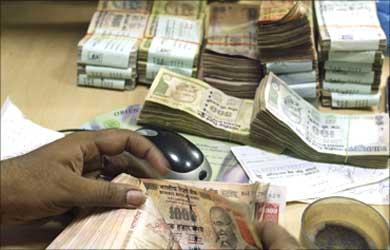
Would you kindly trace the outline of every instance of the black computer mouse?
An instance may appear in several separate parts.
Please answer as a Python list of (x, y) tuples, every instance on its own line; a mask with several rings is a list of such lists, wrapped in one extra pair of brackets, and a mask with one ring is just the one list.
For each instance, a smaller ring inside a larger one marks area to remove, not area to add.
[(177, 133), (172, 131), (155, 127), (144, 127), (135, 131), (144, 136), (154, 143), (165, 156), (170, 164), (171, 169), (165, 177), (169, 179), (192, 180), (209, 180), (211, 176), (211, 168), (206, 158), (200, 150), (191, 142)]

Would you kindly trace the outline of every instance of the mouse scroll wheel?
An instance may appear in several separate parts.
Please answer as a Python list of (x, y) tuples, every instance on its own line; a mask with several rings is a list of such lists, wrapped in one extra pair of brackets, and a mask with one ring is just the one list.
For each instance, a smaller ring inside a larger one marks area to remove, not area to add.
[(158, 132), (154, 130), (148, 129), (140, 129), (142, 130), (137, 130), (137, 133), (144, 136), (157, 136), (158, 134)]

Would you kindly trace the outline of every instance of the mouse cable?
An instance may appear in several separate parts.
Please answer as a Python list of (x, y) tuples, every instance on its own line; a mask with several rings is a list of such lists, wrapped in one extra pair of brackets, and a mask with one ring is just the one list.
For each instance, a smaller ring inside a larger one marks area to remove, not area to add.
[(69, 129), (63, 129), (56, 131), (58, 132), (65, 133), (78, 132), (93, 131), (95, 130), (83, 129), (75, 128), (71, 128)]

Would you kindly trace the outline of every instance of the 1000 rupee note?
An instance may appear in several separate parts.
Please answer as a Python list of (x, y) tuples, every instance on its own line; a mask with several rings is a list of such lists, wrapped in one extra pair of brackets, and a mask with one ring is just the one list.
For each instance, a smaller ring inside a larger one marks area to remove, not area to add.
[(192, 181), (174, 181), (176, 182), (216, 193), (230, 200), (248, 205), (251, 210), (250, 216), (257, 221), (271, 221), (276, 223), (283, 222), (286, 197), (286, 191), (284, 187), (268, 184), (257, 183), (255, 184), (247, 184), (227, 182), (216, 182), (210, 181), (206, 182)]
[[(148, 192), (156, 207), (160, 212), (165, 221), (170, 227), (174, 235), (176, 240), (183, 249), (222, 249), (226, 248), (233, 249), (262, 249), (261, 244), (254, 228), (252, 212), (254, 208), (244, 204), (231, 201), (213, 192), (169, 181), (145, 179), (144, 182)], [(255, 183), (250, 194), (256, 196)]]

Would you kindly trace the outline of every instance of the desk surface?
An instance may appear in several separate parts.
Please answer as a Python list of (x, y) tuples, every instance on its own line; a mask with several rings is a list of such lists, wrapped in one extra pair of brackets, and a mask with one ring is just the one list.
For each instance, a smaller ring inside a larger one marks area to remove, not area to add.
[[(45, 127), (56, 130), (67, 128), (75, 128), (99, 114), (105, 113), (132, 104), (142, 103), (148, 90), (143, 86), (139, 86), (133, 91), (124, 92), (80, 87), (76, 87), (76, 62), (77, 52), (76, 45), (83, 36), (88, 26), (88, 23), (96, 5), (94, 3), (78, 6), (80, 15), (74, 15), (79, 19), (59, 20), (55, 14), (45, 16), (45, 8), (53, 6), (41, 6), (38, 11), (36, 6), (16, 10), (13, 5), (2, 8), (1, 57), (1, 104), (3, 104), (7, 96), (33, 121)], [(1, 247), (7, 247), (30, 248), (45, 247), (63, 228), (57, 223), (49, 223), (44, 225), (34, 225), (2, 228), (1, 235)], [(295, 237), (299, 235), (301, 215), (307, 204), (292, 203), (287, 206), (284, 225)], [(384, 217), (389, 221), (389, 206), (375, 206)], [(30, 23), (21, 26), (19, 17), (27, 17), (22, 21)], [(50, 19), (55, 20), (49, 24), (41, 24)], [(388, 67), (382, 75), (389, 76)], [(56, 9), (60, 13), (61, 8), (55, 4)], [(72, 9), (67, 4), (64, 9)], [(388, 57), (385, 64), (389, 63)], [(42, 15), (37, 15), (37, 11)]]

